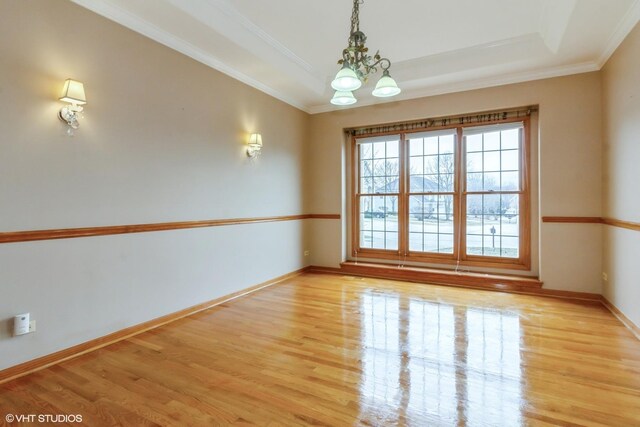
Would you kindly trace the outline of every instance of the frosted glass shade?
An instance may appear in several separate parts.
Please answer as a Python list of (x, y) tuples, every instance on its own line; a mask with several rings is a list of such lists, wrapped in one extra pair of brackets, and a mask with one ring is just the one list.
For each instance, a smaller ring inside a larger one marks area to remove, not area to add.
[(86, 104), (86, 98), (83, 83), (71, 79), (67, 79), (65, 82), (62, 95), (59, 100), (70, 103), (78, 105), (82, 105)]
[(397, 85), (394, 79), (385, 71), (385, 72), (378, 82), (377, 81), (376, 87), (371, 94), (377, 97), (390, 97), (398, 94), (402, 91)]
[(354, 70), (345, 65), (336, 75), (335, 79), (331, 83), (332, 88), (338, 91), (351, 91), (356, 90), (361, 87), (362, 83), (358, 77)]
[(250, 136), (248, 144), (250, 147), (259, 149), (263, 146), (261, 134), (257, 133), (254, 133), (250, 135)]
[(349, 105), (353, 104), (357, 102), (356, 98), (353, 95), (351, 91), (336, 91), (333, 97), (330, 102), (334, 105), (344, 106), (345, 105)]

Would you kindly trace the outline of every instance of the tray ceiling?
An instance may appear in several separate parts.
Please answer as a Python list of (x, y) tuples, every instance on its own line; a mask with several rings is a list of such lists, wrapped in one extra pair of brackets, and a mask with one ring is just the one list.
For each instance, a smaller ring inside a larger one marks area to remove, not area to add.
[[(640, 19), (640, 0), (450, 0), (446, 1), (416, 0), (389, 1), (365, 0), (360, 13), (361, 28), (368, 36), (367, 46), (373, 51), (378, 50), (392, 61), (391, 73), (403, 91), (399, 96), (384, 100), (371, 96), (376, 77), (354, 93), (359, 102), (352, 107), (598, 70)], [(72, 0), (76, 3), (307, 112), (316, 113), (346, 107), (335, 107), (328, 102), (333, 94), (329, 84), (339, 67), (336, 63), (347, 41), (352, 2), (348, 0), (325, 0), (317, 2), (293, 0)]]

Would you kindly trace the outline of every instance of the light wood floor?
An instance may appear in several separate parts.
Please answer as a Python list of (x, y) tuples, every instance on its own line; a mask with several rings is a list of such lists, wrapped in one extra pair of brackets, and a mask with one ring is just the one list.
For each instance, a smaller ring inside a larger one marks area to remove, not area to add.
[(0, 420), (7, 414), (81, 414), (85, 425), (209, 425), (244, 424), (273, 425), (385, 426), (390, 425), (441, 426), (595, 425), (640, 426), (640, 343), (601, 304), (334, 275), (304, 274), (274, 286), (9, 383), (0, 386)]

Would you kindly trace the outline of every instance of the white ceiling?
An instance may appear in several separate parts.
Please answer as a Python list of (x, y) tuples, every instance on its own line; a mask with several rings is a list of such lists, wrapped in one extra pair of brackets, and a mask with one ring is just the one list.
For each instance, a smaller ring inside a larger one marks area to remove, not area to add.
[[(403, 91), (401, 95), (385, 100), (370, 96), (377, 76), (356, 92), (358, 106), (598, 70), (640, 19), (640, 0), (365, 0), (360, 12), (360, 28), (368, 35), (367, 45), (372, 52), (378, 51), (392, 62), (391, 73)], [(74, 2), (248, 84), (307, 112), (316, 113), (346, 107), (335, 107), (328, 103), (333, 93), (329, 84), (340, 67), (336, 64), (348, 39), (352, 0), (260, 0), (73, 0)]]

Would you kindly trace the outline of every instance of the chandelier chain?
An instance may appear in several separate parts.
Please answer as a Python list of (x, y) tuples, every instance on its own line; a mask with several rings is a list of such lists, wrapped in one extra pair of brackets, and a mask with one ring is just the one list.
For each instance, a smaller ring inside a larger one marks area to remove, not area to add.
[(365, 0), (354, 0), (353, 5), (353, 7), (351, 19), (351, 29), (348, 41), (349, 45), (351, 44), (352, 40), (351, 35), (357, 31), (359, 31), (359, 5), (365, 2), (363, 1)]

